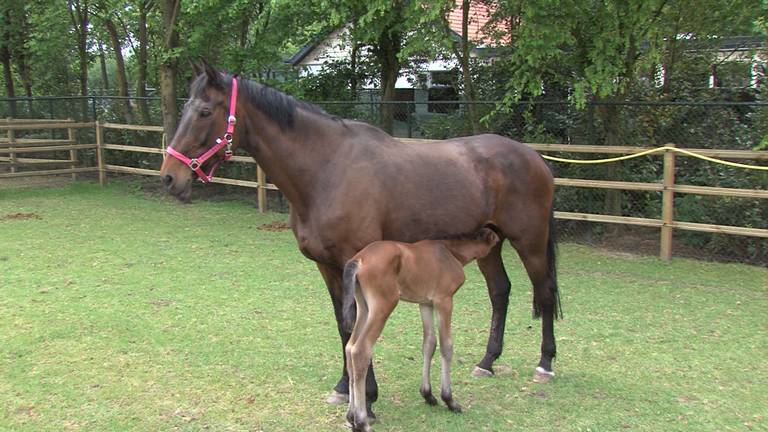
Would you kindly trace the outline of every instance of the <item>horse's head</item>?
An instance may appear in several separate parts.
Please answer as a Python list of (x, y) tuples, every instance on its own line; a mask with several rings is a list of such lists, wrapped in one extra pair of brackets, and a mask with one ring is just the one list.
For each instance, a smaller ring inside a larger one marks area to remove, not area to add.
[[(174, 135), (168, 147), (169, 154), (161, 165), (160, 175), (162, 183), (168, 191), (182, 201), (189, 201), (192, 180), (197, 177), (206, 182), (216, 166), (231, 155), (231, 147), (227, 145), (226, 140), (231, 140), (234, 120), (230, 118), (230, 95), (233, 88), (232, 79), (205, 63), (203, 68), (196, 68), (197, 75), (190, 86), (190, 98), (184, 107), (181, 119)], [(228, 127), (231, 121), (232, 126)]]

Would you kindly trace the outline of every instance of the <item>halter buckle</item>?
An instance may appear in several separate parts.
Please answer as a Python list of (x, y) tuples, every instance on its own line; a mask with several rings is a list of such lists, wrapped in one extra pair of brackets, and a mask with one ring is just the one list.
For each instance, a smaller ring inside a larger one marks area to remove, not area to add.
[(192, 170), (197, 170), (200, 166), (201, 165), (199, 161), (196, 158), (191, 160), (190, 161), (188, 165)]
[(237, 120), (236, 121), (236, 117), (234, 115), (230, 115), (228, 118), (228, 123), (232, 125), (235, 125)]

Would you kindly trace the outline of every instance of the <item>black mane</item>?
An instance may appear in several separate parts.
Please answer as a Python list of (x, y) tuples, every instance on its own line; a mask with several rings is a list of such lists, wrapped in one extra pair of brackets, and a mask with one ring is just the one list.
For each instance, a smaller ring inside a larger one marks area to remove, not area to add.
[[(298, 100), (288, 94), (266, 85), (238, 76), (238, 89), (248, 100), (255, 107), (278, 125), (282, 131), (294, 128), (296, 110), (300, 109), (329, 118), (338, 119), (329, 114), (321, 108), (308, 102)], [(211, 82), (211, 79), (204, 74), (193, 82), (190, 95), (194, 96), (202, 94), (206, 86), (210, 85), (220, 90), (224, 90), (228, 93), (231, 89), (232, 75), (221, 71), (217, 82)]]

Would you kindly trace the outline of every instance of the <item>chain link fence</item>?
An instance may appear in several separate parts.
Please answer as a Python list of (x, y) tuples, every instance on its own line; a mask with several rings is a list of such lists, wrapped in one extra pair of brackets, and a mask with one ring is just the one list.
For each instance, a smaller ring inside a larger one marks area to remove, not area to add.
[[(469, 103), (457, 101), (391, 102), (392, 134), (398, 137), (441, 139), (477, 133), (497, 133), (523, 142), (617, 146), (656, 147), (671, 143), (681, 148), (751, 150), (768, 138), (768, 104), (749, 102), (640, 102), (609, 104), (592, 103), (580, 109), (567, 102), (533, 102), (513, 104), (504, 109), (497, 109), (498, 103), (491, 101)], [(159, 98), (81, 97), (46, 97), (29, 99), (0, 99), (0, 117), (90, 120), (98, 118), (104, 121), (121, 123), (162, 124)], [(626, 191), (573, 187), (558, 187), (555, 208), (560, 211), (618, 215), (659, 219), (661, 215), (661, 192)], [(675, 194), (675, 220), (766, 229), (768, 225), (768, 205), (761, 199)], [(768, 265), (768, 242), (764, 238), (675, 230), (674, 255)], [(582, 221), (560, 220), (558, 224), (560, 240), (590, 244), (618, 251), (657, 254), (659, 249), (659, 229)], [(679, 156), (676, 165), (676, 184), (768, 190), (768, 175), (764, 172), (735, 168)], [(661, 182), (662, 157), (648, 156), (618, 163), (596, 165), (552, 164), (556, 177), (634, 182)], [(321, 101), (316, 103), (332, 115), (382, 125), (382, 103), (366, 101)], [(160, 147), (161, 134), (124, 131), (108, 131), (104, 142)], [(116, 163), (155, 169), (160, 165), (158, 155), (116, 152), (109, 156)], [(228, 164), (222, 168), (221, 175), (252, 180), (256, 178), (255, 167), (249, 164)], [(287, 212), (288, 205), (280, 193), (269, 191), (270, 209)], [(579, 159), (603, 158), (608, 154), (561, 153), (557, 156)], [(92, 131), (82, 130), (77, 139), (93, 143)]]

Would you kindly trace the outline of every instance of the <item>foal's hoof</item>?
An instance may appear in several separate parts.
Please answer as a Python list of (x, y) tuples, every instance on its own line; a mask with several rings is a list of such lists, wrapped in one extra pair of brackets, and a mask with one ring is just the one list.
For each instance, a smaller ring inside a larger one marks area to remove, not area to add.
[(327, 404), (338, 405), (343, 405), (349, 403), (349, 394), (340, 393), (335, 390), (333, 390), (326, 400)]
[(541, 367), (537, 367), (534, 372), (533, 381), (536, 383), (547, 383), (551, 381), (554, 377), (555, 373), (551, 371), (547, 371)]
[(495, 375), (494, 374), (493, 371), (482, 368), (478, 366), (475, 366), (474, 370), (472, 371), (471, 376), (477, 378), (487, 377), (491, 377)]

